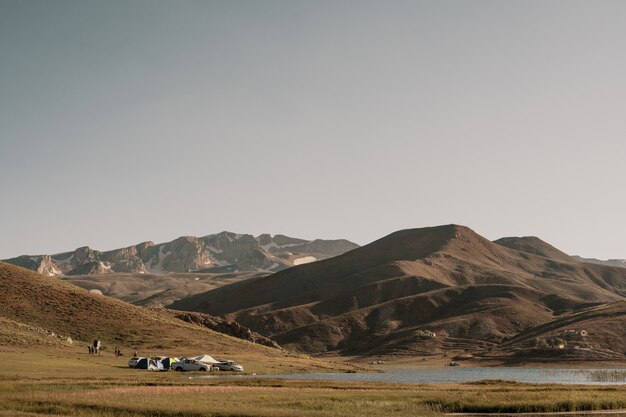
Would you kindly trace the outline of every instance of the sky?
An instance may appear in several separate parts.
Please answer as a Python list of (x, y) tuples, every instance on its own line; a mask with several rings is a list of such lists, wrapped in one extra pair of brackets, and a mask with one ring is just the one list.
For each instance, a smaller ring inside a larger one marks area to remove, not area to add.
[(626, 258), (626, 194), (623, 187), (626, 176), (626, 2), (601, 0), (447, 1), (328, 1), (55, 0), (0, 0), (0, 259), (25, 254), (55, 253), (86, 245), (103, 251), (144, 241), (165, 242), (182, 235), (201, 236), (225, 230), (249, 234), (272, 233), (304, 238), (346, 238), (362, 245), (400, 229), (454, 223), (466, 225), (487, 238), (535, 235), (568, 253), (599, 258)]

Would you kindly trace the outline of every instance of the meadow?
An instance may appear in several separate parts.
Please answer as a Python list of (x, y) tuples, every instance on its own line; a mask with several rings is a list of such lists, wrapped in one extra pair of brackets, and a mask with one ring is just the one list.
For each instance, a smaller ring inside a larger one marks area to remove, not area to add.
[(530, 413), (599, 410), (618, 410), (626, 408), (626, 386), (592, 386), (534, 385), (495, 381), (465, 384), (424, 385), (306, 381), (271, 379), (188, 379), (191, 374), (172, 372), (151, 372), (126, 368), (126, 358), (115, 358), (111, 356), (91, 356), (71, 350), (36, 352), (0, 348), (0, 416), (104, 416), (145, 417), (255, 416), (434, 416), (449, 413)]

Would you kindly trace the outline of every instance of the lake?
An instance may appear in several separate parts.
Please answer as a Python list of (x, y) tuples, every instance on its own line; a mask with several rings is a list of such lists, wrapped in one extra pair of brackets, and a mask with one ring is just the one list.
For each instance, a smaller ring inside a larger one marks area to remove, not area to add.
[(607, 385), (626, 384), (626, 369), (568, 369), (524, 368), (483, 368), (479, 367), (467, 368), (451, 368), (428, 370), (397, 370), (378, 373), (313, 373), (262, 375), (192, 376), (193, 379), (200, 378), (271, 378), (348, 381), (359, 382), (379, 382), (425, 384), (475, 382), (485, 380), (503, 380), (527, 383), (548, 384), (598, 384)]

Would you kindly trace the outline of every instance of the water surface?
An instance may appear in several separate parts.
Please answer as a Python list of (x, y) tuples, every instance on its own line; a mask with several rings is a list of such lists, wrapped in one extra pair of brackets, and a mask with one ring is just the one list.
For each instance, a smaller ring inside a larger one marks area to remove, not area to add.
[(443, 369), (415, 370), (397, 370), (378, 373), (307, 373), (264, 375), (195, 376), (191, 378), (270, 378), (365, 382), (379, 382), (425, 384), (474, 382), (486, 380), (502, 380), (526, 383), (549, 384), (590, 384), (607, 385), (626, 384), (626, 369), (568, 369), (522, 368), (483, 368), (479, 367), (465, 368), (457, 368), (452, 367)]

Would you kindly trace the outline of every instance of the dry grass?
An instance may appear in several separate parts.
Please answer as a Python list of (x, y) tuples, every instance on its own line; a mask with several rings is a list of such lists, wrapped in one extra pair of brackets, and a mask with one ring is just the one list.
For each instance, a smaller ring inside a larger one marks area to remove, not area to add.
[(49, 415), (110, 417), (114, 416), (137, 417), (261, 416), (268, 417), (288, 416), (313, 417), (336, 416), (433, 416), (448, 412), (530, 412), (617, 409), (626, 407), (626, 386), (589, 386), (533, 385), (499, 382), (468, 384), (416, 385), (258, 379), (221, 380), (217, 379), (187, 379), (189, 375), (174, 372), (156, 373), (125, 368), (123, 359), (108, 357), (92, 357), (72, 351), (51, 350), (38, 353), (24, 352), (14, 349), (0, 350), (0, 362), (4, 364), (0, 371), (0, 416), (44, 416)]

